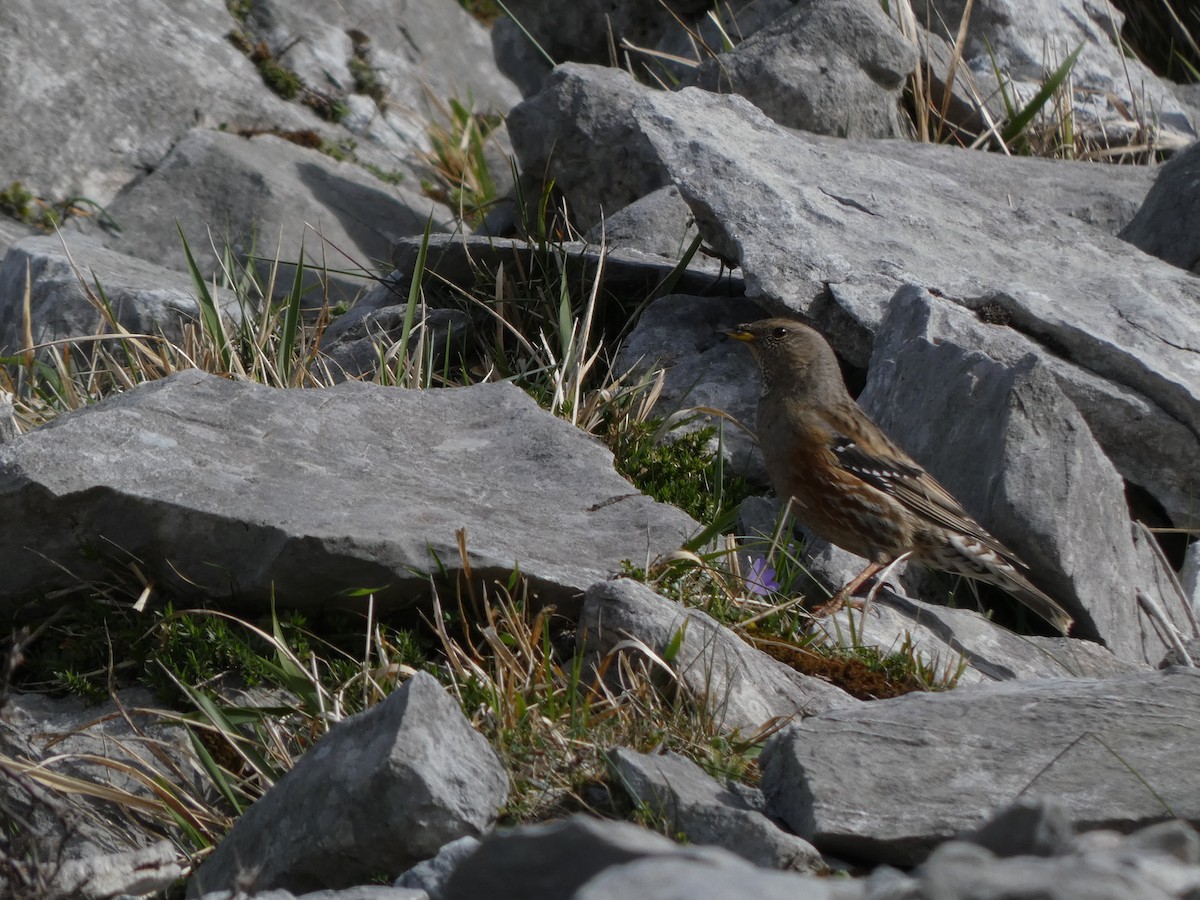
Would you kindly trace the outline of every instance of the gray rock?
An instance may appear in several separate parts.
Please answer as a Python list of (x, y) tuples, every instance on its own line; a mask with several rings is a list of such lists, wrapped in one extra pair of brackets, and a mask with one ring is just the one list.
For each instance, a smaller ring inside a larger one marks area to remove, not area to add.
[[(177, 139), (189, 128), (227, 126), (230, 130), (311, 129), (322, 124), (308, 109), (279, 100), (264, 84), (254, 65), (225, 38), (236, 24), (222, 0), (206, 0), (168, 8), (156, 0), (134, 0), (111, 7), (81, 7), (69, 0), (13, 0), (0, 8), (0, 42), (7, 48), (0, 62), (0, 109), (4, 110), (5, 127), (0, 130), (0, 157), (5, 160), (5, 180), (18, 180), (34, 193), (53, 200), (75, 195), (105, 206), (121, 188), (155, 168)], [(170, 231), (170, 217), (159, 226)]]
[[(671, 183), (667, 168), (657, 159), (644, 133), (629, 116), (630, 107), (646, 91), (625, 71), (566, 64), (552, 72), (543, 90), (512, 109), (506, 122), (530, 198), (541, 198), (540, 186), (550, 181), (567, 196), (573, 221), (584, 231), (599, 223), (602, 218)], [(603, 179), (594, 177), (598, 169), (604, 172)]]
[[(1125, 53), (1112, 35), (1119, 34), (1124, 17), (1111, 6), (1085, 6), (1054, 0), (1026, 4), (1018, 14), (1005, 2), (985, 0), (972, 5), (958, 78), (974, 78), (979, 96), (987, 99), (997, 120), (1006, 115), (994, 72), (999, 69), (1010, 97), (1016, 95), (1018, 105), (1026, 105), (1046, 79), (1047, 71), (1056, 68), (1077, 46), (1083, 49), (1071, 73), (1071, 111), (1075, 129), (1097, 147), (1117, 146), (1142, 139), (1131, 117), (1138, 114), (1155, 132), (1156, 138), (1171, 147), (1195, 138), (1195, 130), (1165, 79), (1160, 79), (1135, 57)], [(919, 23), (953, 39), (965, 10), (961, 0), (938, 0), (916, 13)]]
[(917, 62), (917, 53), (878, 3), (867, 0), (802, 0), (795, 9), (756, 33), (729, 52), (710, 59), (686, 82), (710, 91), (739, 93), (781, 125), (841, 137), (895, 137), (907, 134), (899, 108), (901, 93)]
[[(38, 896), (46, 898), (86, 898), (92, 900), (129, 896), (141, 896), (166, 890), (185, 873), (186, 869), (176, 848), (170, 841), (162, 840), (145, 848), (65, 860), (59, 865), (43, 863), (41, 867), (46, 871), (47, 877)], [(15, 892), (9, 896), (18, 896), (20, 892), (10, 886)]]
[(355, 73), (349, 68), (352, 57), (364, 58), (384, 96), (368, 126), (355, 131), (402, 160), (423, 143), (431, 99), (442, 104), (453, 98), (474, 105), (482, 112), (505, 112), (520, 99), (517, 89), (496, 67), (487, 30), (457, 3), (402, 0), (356, 0), (335, 4), (311, 0), (256, 0), (246, 23), (253, 36), (264, 40), (283, 65), (298, 73), (309, 86), (336, 97), (347, 97), (356, 87)]
[(430, 900), (443, 900), (446, 883), (457, 867), (478, 849), (480, 842), (477, 838), (468, 835), (449, 842), (440, 849), (435, 856), (421, 862), (401, 875), (395, 882), (394, 887), (421, 891)]
[[(287, 890), (265, 890), (241, 895), (251, 900), (429, 900), (423, 891), (373, 885), (362, 885), (339, 890), (324, 890), (309, 892), (298, 896)], [(231, 893), (228, 889), (206, 893), (196, 900), (230, 900)]]
[[(179, 341), (183, 323), (196, 321), (199, 315), (194, 286), (187, 276), (156, 265), (109, 250), (87, 236), (32, 236), (13, 245), (0, 265), (0, 355), (15, 355), (24, 345), (23, 302), (28, 279), (30, 290), (30, 332), (34, 345), (112, 332), (99, 308), (89, 299), (84, 286), (99, 300), (98, 283), (120, 324), (134, 334), (164, 334), (168, 339)], [(236, 321), (241, 311), (227, 303), (223, 310)], [(82, 353), (89, 355), (94, 349), (88, 342), (81, 342)]]
[[(1131, 873), (1153, 888), (1172, 896), (1190, 900), (1200, 892), (1200, 836), (1192, 825), (1180, 820), (1174, 820), (1143, 828), (1128, 836), (1099, 832), (1078, 836), (1075, 841), (1078, 854), (1085, 861), (1107, 869), (1115, 868)], [(1100, 840), (1089, 841), (1093, 836)]]
[[(1035, 193), (1039, 179), (1027, 178), (1009, 204), (981, 204), (979, 193), (967, 188), (965, 173), (998, 172), (990, 158), (959, 152), (959, 168), (932, 172), (866, 143), (834, 153), (828, 144), (778, 129), (734, 97), (722, 98), (686, 90), (676, 94), (643, 93), (633, 108), (634, 117), (693, 208), (702, 232), (718, 252), (744, 264), (752, 293), (764, 293), (826, 324), (836, 310), (827, 308), (827, 284), (837, 289), (834, 299), (841, 313), (872, 329), (882, 318), (881, 288), (888, 296), (905, 281), (922, 283), (964, 303), (989, 297), (1006, 310), (1014, 327), (1057, 345), (1077, 363), (1142, 391), (1190, 422), (1197, 416), (1187, 377), (1168, 370), (1191, 371), (1188, 343), (1166, 341), (1166, 334), (1190, 335), (1196, 326), (1168, 314), (1172, 304), (1188, 309), (1198, 301), (1200, 290), (1175, 270), (1145, 256), (1131, 255), (1111, 238), (1045, 207)], [(784, 193), (771, 202), (746, 190), (754, 182)], [(1105, 269), (1104, 253), (1119, 259), (1119, 268)], [(782, 202), (791, 210), (781, 218), (776, 211)], [(803, 181), (782, 176), (804, 171)], [(1062, 306), (1072, 309), (1069, 323), (1063, 316)], [(745, 181), (730, 169), (745, 169)]]
[(864, 897), (862, 887), (858, 882), (767, 871), (744, 864), (740, 867), (724, 866), (716, 867), (706, 860), (693, 861), (669, 858), (640, 860), (606, 869), (570, 896), (572, 900), (606, 900), (620, 897), (644, 900), (724, 900), (735, 897), (751, 897), (767, 900), (858, 900)]
[(1173, 648), (1167, 652), (1156, 668), (1162, 669), (1174, 666), (1200, 666), (1200, 638), (1193, 638), (1184, 642), (1182, 647), (1183, 653), (1180, 652), (1180, 648)]
[(662, 818), (673, 832), (683, 834), (691, 844), (720, 846), (759, 866), (808, 873), (822, 873), (827, 868), (819, 853), (810, 844), (784, 831), (738, 794), (722, 786), (691, 760), (676, 753), (644, 754), (618, 747), (610, 753), (610, 762), (617, 781), (636, 803), (644, 804), (656, 815)]
[(629, 248), (645, 253), (653, 253), (674, 261), (681, 258), (697, 234), (690, 209), (672, 184), (653, 192), (606, 217), (604, 221), (592, 227), (585, 236), (587, 242), (598, 245), (603, 242), (612, 249)]
[(1045, 900), (1072, 900), (1079, 897), (1151, 899), (1191, 898), (1200, 887), (1200, 866), (1196, 857), (1200, 846), (1200, 837), (1187, 823), (1175, 821), (1151, 826), (1126, 837), (1113, 832), (1096, 831), (1081, 835), (1049, 858), (1026, 855), (998, 858), (980, 846), (956, 840), (942, 845), (913, 874), (916, 883), (908, 896), (969, 898), (973, 900)]
[(0, 546), (0, 600), (6, 601), (103, 574), (105, 566), (87, 548), (118, 548), (141, 559), (147, 576), (166, 589), (265, 610), (271, 595), (293, 607), (323, 607), (347, 588), (372, 587), (383, 605), (407, 604), (428, 595), (430, 575), (461, 571), (456, 531), (463, 528), (474, 574), (485, 581), (507, 578), (517, 564), (536, 595), (569, 608), (578, 592), (620, 568), (622, 561), (675, 550), (698, 525), (677, 509), (650, 501), (613, 470), (611, 456), (598, 442), (538, 408), (532, 399), (511, 384), (485, 384), (459, 389), (414, 391), (350, 382), (325, 390), (279, 390), (188, 371), (137, 388), (51, 423), (0, 449), (0, 515), (24, 536)]
[(491, 36), (493, 54), (499, 70), (517, 86), (522, 96), (527, 98), (541, 90), (546, 77), (552, 69), (552, 64), (535, 45), (525, 31), (510, 19), (502, 17), (493, 24)]
[(1200, 797), (1187, 769), (1178, 765), (1200, 733), (1200, 672), (1191, 668), (1097, 680), (1063, 679), (975, 686), (937, 694), (915, 694), (826, 712), (791, 726), (769, 741), (762, 756), (764, 790), (769, 812), (823, 852), (904, 865), (921, 861), (939, 842), (980, 825), (1018, 796), (1033, 800), (1045, 798), (1061, 803), (1079, 829), (1110, 827), (1128, 830), (1176, 816), (1194, 820), (1200, 813)]
[[(7, 696), (0, 725), (0, 752), (5, 758), (26, 761), (50, 772), (125, 793), (136, 801), (155, 803), (158, 799), (139, 773), (169, 781), (186, 768), (194, 753), (183, 730), (162, 724), (157, 714), (148, 712), (159, 705), (153, 694), (143, 689), (123, 689), (110, 701), (91, 705), (77, 697), (55, 698), (40, 694), (16, 693)], [(146, 833), (113, 813), (113, 807), (100, 797), (47, 787), (14, 766), (0, 780), (0, 810), (22, 825), (6, 848), (15, 858), (47, 861), (40, 871), (46, 883), (60, 885), (63, 895), (72, 896), (86, 884), (135, 884), (140, 868), (149, 882), (162, 877), (169, 883), (179, 874), (160, 846), (150, 843)], [(157, 754), (145, 753), (144, 742), (153, 740)], [(71, 861), (71, 866), (55, 867), (53, 860)], [(27, 892), (10, 884), (14, 897)], [(0, 883), (0, 896), (7, 895)]]
[(233, 889), (241, 873), (253, 871), (259, 888), (281, 887), (293, 892), (353, 886), (381, 873), (398, 874), (456, 838), (487, 832), (508, 795), (508, 780), (502, 765), (485, 739), (473, 730), (456, 703), (429, 674), (419, 673), (382, 703), (335, 726), (258, 801), (245, 812), (188, 884), (190, 898), (220, 888)]
[[(321, 305), (324, 269), (362, 270), (369, 277), (388, 256), (392, 243), (402, 235), (421, 233), (432, 215), (435, 229), (450, 226), (452, 212), (405, 186), (388, 185), (361, 168), (269, 134), (250, 138), (215, 131), (193, 130), (182, 137), (153, 172), (121, 192), (107, 208), (121, 226), (121, 234), (105, 238), (111, 247), (186, 272), (185, 251), (175, 226), (182, 228), (193, 255), (204, 274), (212, 275), (227, 243), (236, 258), (261, 257), (259, 268), (265, 274), (277, 257), (283, 263), (276, 278), (277, 292), (291, 288), (295, 261), (303, 256), (307, 266), (306, 287), (311, 305)], [(364, 279), (333, 274), (329, 278), (331, 301), (353, 299), (363, 287)]]
[[(41, 232), (0, 214), (0, 259), (1, 261), (11, 245), (25, 238), (36, 236)], [(687, 209), (686, 204), (683, 209)], [(686, 214), (690, 215), (690, 211)]]
[(723, 51), (727, 41), (737, 47), (745, 40), (790, 12), (796, 4), (796, 0), (729, 0), (716, 8), (702, 11), (703, 15), (698, 19), (684, 17), (668, 25), (656, 48), (661, 52), (690, 61), (690, 66), (669, 59), (655, 58), (652, 64), (654, 68), (662, 68), (672, 73), (683, 83), (694, 73), (697, 63), (702, 64)]
[(1200, 145), (1195, 144), (1181, 152), (1158, 170), (1155, 182), (1134, 218), (1120, 233), (1120, 237), (1147, 253), (1188, 271), (1200, 274)]
[[(752, 164), (743, 155), (762, 139), (743, 144), (765, 119), (733, 100), (709, 96), (703, 102), (688, 92), (668, 93), (639, 88), (613, 70), (566, 64), (557, 69), (543, 94), (514, 109), (519, 116), (529, 106), (528, 130), (509, 130), (524, 172), (540, 176), (548, 168), (567, 197), (575, 217), (593, 225), (600, 203), (609, 211), (630, 204), (636, 197), (676, 180), (662, 177), (662, 165), (688, 167), (690, 154), (729, 153), (731, 170), (746, 169), (741, 185), (728, 182), (718, 171), (723, 163), (704, 163), (705, 176), (695, 173), (696, 195), (712, 194), (720, 209), (738, 213), (734, 227), (778, 241), (776, 263), (784, 272), (802, 274), (805, 255), (791, 259), (807, 229), (773, 234), (789, 221), (772, 212), (808, 189), (831, 205), (829, 210), (816, 203), (809, 228), (819, 229), (826, 213), (834, 212), (830, 225), (844, 221), (847, 214), (811, 184), (823, 183), (826, 191), (844, 198), (843, 169), (850, 165), (849, 183), (865, 179), (880, 191), (889, 171), (907, 182), (896, 186), (907, 207), (926, 211), (909, 224), (901, 211), (886, 216), (900, 243), (916, 241), (923, 255), (934, 256), (934, 235), (921, 236), (941, 218), (939, 203), (966, 204), (973, 210), (986, 200), (984, 215), (1018, 220), (1020, 235), (1031, 231), (1040, 217), (1050, 219), (1045, 229), (1063, 231), (1056, 219), (1068, 215), (1068, 233), (1083, 223), (1113, 235), (1131, 220), (1155, 180), (1149, 167), (1109, 166), (972, 152), (945, 146), (896, 142), (847, 141), (774, 129), (783, 139)], [(662, 126), (712, 133), (696, 147), (660, 151), (644, 139), (652, 134), (631, 121), (631, 102), (639, 98), (649, 101)], [(873, 260), (872, 270), (885, 260), (866, 254), (877, 231), (854, 219), (847, 223), (848, 232), (818, 242), (821, 256), (835, 257), (843, 244), (862, 267)], [(741, 259), (727, 239), (719, 248), (729, 259), (757, 268), (753, 259)], [(798, 282), (819, 289), (828, 264)], [(713, 130), (702, 126), (714, 110), (730, 107)], [(892, 269), (888, 295), (904, 281), (903, 272)], [(950, 222), (970, 218), (962, 208), (946, 211)], [(630, 169), (655, 175), (644, 184), (632, 180)], [(955, 240), (969, 235), (974, 223), (954, 227)], [(853, 361), (864, 364), (870, 345), (861, 344)], [(1065, 247), (1079, 235), (1066, 234), (1051, 245)], [(717, 241), (720, 231), (705, 227), (705, 240)], [(989, 234), (993, 242), (1001, 240), (1001, 227)], [(694, 120), (690, 125), (673, 121), (678, 115)], [(940, 256), (941, 271), (953, 266)], [(565, 163), (559, 167), (551, 158), (561, 155)], [(923, 226), (908, 236), (902, 229)]]
[(638, 639), (660, 654), (683, 629), (685, 634), (671, 665), (695, 698), (704, 699), (709, 713), (721, 727), (748, 736), (774, 719), (808, 716), (833, 707), (858, 704), (854, 698), (823, 680), (801, 674), (755, 649), (702, 611), (685, 607), (659, 595), (645, 585), (626, 579), (598, 583), (588, 590), (579, 623), (579, 646), (583, 651), (603, 657), (628, 638)]
[[(579, 814), (568, 819), (495, 831), (483, 839), (481, 847), (457, 868), (446, 887), (445, 900), (478, 900), (481, 896), (501, 900), (554, 900), (569, 897), (598, 873), (629, 862), (648, 858), (666, 861), (676, 859), (703, 870), (729, 869), (740, 872), (755, 870), (740, 858), (720, 849), (679, 846), (663, 836), (628, 823), (593, 819)], [(608, 894), (604, 896), (639, 896), (635, 894)]]
[(1001, 812), (975, 832), (965, 837), (967, 841), (984, 848), (999, 858), (1023, 856), (1049, 857), (1064, 854), (1070, 850), (1070, 843), (1074, 835), (1073, 823), (1066, 809), (1056, 801), (1043, 798), (1036, 800), (1019, 800), (1012, 806)]
[(21, 434), (15, 418), (15, 412), (13, 402), (13, 394), (0, 388), (0, 445), (14, 440)]
[[(612, 43), (627, 40), (639, 47), (653, 47), (664, 31), (673, 21), (673, 10), (665, 4), (649, 4), (634, 0), (578, 0), (570, 4), (561, 4), (548, 0), (514, 0), (504, 3), (512, 17), (550, 58), (558, 63), (573, 61), (606, 64), (610, 62)], [(674, 1), (669, 6), (703, 8), (694, 0)]]
[[(320, 338), (321, 359), (313, 366), (329, 373), (329, 382), (338, 382), (351, 378), (372, 380), (379, 369), (381, 359), (391, 362), (398, 354), (407, 312), (407, 304), (375, 305), (397, 299), (390, 283), (386, 281), (376, 287), (347, 313), (337, 318)], [(458, 309), (431, 309), (423, 302), (415, 312), (407, 345), (408, 358), (427, 351), (431, 369), (438, 371), (446, 357), (457, 360), (471, 325), (469, 313)]]
[(1132, 900), (1165, 900), (1166, 896), (1126, 874), (1096, 867), (1083, 867), (1075, 860), (1049, 860), (1027, 857), (1000, 862), (984, 848), (964, 842), (950, 842), (936, 849), (919, 873), (920, 896), (969, 898), (973, 900), (1044, 900), (1067, 900), (1080, 897), (1114, 900), (1125, 898)]
[[(1192, 344), (1195, 317), (1171, 314), (1195, 306), (1200, 290), (1174, 269), (1129, 253), (1108, 234), (1111, 204), (1125, 205), (1147, 187), (1144, 172), (1130, 182), (1086, 166), (994, 157), (943, 148), (829, 142), (777, 129), (739, 100), (683, 91), (675, 95), (651, 92), (609, 91), (612, 76), (577, 66), (563, 66), (536, 103), (553, 135), (539, 138), (576, 167), (564, 185), (576, 211), (615, 194), (625, 201), (629, 169), (658, 172), (664, 161), (672, 171), (708, 242), (721, 257), (742, 262), (751, 294), (763, 294), (779, 309), (790, 308), (814, 319), (851, 363), (864, 365), (887, 298), (905, 281), (922, 282), (942, 296), (999, 317), (1048, 363), (1126, 479), (1147, 487), (1179, 525), (1195, 520), (1199, 493), (1186, 460), (1200, 456)], [(612, 144), (625, 154), (615, 167), (594, 148)], [(1111, 198), (1098, 206), (1073, 200), (1098, 188)], [(587, 126), (575, 128), (570, 111), (587, 108)], [(630, 134), (630, 116), (643, 125)], [(527, 150), (513, 135), (519, 156)], [(531, 159), (544, 152), (531, 144)], [(1157, 440), (1143, 440), (1150, 427)]]
[(1190, 544), (1185, 552), (1185, 558), (1180, 574), (1181, 585), (1192, 606), (1193, 611), (1200, 615), (1200, 541), (1195, 541)]
[(1084, 640), (1019, 634), (993, 623), (978, 612), (923, 602), (885, 588), (877, 593), (866, 614), (848, 608), (814, 623), (832, 645), (848, 647), (874, 647), (884, 654), (895, 653), (907, 644), (931, 671), (948, 680), (963, 666), (962, 672), (954, 682), (958, 685), (1058, 677), (1105, 677), (1147, 670), (1148, 666), (1123, 660), (1101, 645)]

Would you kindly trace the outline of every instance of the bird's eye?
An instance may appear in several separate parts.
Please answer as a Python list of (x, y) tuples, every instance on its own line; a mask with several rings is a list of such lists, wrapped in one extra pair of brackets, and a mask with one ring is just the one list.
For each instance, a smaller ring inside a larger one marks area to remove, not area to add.
[(772, 336), (777, 339), (781, 339), (788, 334), (788, 329), (785, 327), (778, 327), (772, 330)]

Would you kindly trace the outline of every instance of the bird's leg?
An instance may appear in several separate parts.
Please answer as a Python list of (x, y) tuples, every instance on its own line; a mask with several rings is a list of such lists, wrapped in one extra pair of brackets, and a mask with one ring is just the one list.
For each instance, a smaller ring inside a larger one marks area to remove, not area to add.
[(813, 608), (810, 613), (815, 616), (823, 616), (832, 614), (843, 608), (858, 589), (884, 567), (879, 563), (870, 563), (863, 571), (834, 594), (828, 601)]

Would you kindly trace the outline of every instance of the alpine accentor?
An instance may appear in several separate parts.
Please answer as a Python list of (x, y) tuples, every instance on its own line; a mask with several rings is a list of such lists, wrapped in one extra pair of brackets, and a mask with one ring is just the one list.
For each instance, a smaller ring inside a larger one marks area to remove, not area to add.
[(1073, 623), (1069, 613), (1021, 574), (1026, 567), (1013, 553), (972, 519), (953, 496), (901, 449), (863, 412), (847, 391), (833, 350), (818, 332), (791, 319), (771, 318), (739, 326), (723, 333), (747, 344), (761, 370), (763, 387), (757, 410), (757, 431), (767, 471), (778, 496), (791, 499), (794, 512), (815, 534), (870, 561), (871, 565), (837, 595), (844, 599), (891, 561), (906, 553), (926, 566), (984, 581), (1002, 588), (1065, 634)]

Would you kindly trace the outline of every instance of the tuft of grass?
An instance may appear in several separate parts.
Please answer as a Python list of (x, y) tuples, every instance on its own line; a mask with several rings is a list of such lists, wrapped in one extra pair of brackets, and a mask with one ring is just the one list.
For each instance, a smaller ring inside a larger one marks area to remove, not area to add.
[(307, 85), (299, 75), (291, 70), (273, 54), (264, 40), (254, 40), (241, 30), (236, 29), (228, 33), (227, 39), (255, 64), (265, 85), (284, 100), (298, 100), (322, 118), (335, 123), (341, 121), (348, 112), (346, 105), (338, 98), (314, 89)]
[(919, 691), (927, 692), (949, 690), (955, 687), (966, 667), (966, 660), (960, 659), (944, 667), (928, 661), (907, 635), (898, 649), (889, 651), (879, 647), (854, 641), (850, 646), (840, 646), (818, 640), (785, 641), (775, 637), (759, 637), (753, 627), (747, 635), (748, 642), (773, 658), (802, 673), (823, 679), (861, 700), (885, 699)]
[(701, 700), (691, 696), (669, 660), (634, 642), (598, 661), (580, 657), (567, 624), (555, 618), (552, 608), (538, 608), (529, 598), (525, 581), (514, 574), (507, 585), (459, 589), (454, 606), (446, 610), (436, 592), (430, 625), (439, 638), (446, 682), (474, 723), (497, 751), (510, 774), (514, 789), (501, 821), (511, 823), (542, 820), (581, 809), (612, 817), (619, 811), (609, 787), (606, 748), (620, 745), (642, 751), (665, 747), (679, 751), (712, 771), (753, 780), (756, 746), (722, 734)]
[[(40, 767), (21, 759), (0, 759), (12, 771), (25, 772), (53, 790), (104, 797), (194, 852), (214, 846), (232, 825), (236, 815), (268, 789), (318, 737), (343, 718), (382, 699), (423, 661), (427, 645), (415, 633), (373, 621), (369, 599), (367, 621), (331, 618), (321, 623), (322, 636), (297, 612), (281, 617), (274, 612), (260, 625), (212, 609), (173, 610), (168, 602), (164, 609), (139, 612), (135, 604), (112, 602), (106, 587), (102, 603), (94, 596), (60, 611), (39, 633), (39, 638), (21, 645), (17, 688), (76, 693), (94, 701), (112, 695), (115, 689), (134, 683), (150, 685), (170, 708), (132, 711), (139, 717), (184, 728), (202, 779), (178, 770), (173, 758), (155, 750), (161, 739), (148, 740), (149, 755), (131, 744), (121, 746), (121, 760), (112, 763), (149, 790), (132, 792), (82, 777), (64, 780), (55, 764)], [(135, 718), (120, 710), (132, 727)]]
[(352, 41), (352, 54), (347, 64), (354, 82), (354, 91), (372, 98), (380, 109), (386, 109), (388, 92), (379, 72), (371, 62), (370, 37), (362, 31), (352, 30), (348, 33)]
[[(936, 74), (943, 86), (940, 92), (934, 85), (934, 74), (928, 66), (919, 64), (904, 93), (917, 140), (924, 142), (951, 143), (964, 147), (988, 149), (1004, 153), (1058, 158), (1150, 163), (1160, 161), (1166, 149), (1160, 143), (1156, 122), (1136, 106), (1121, 111), (1131, 125), (1130, 134), (1115, 143), (1109, 133), (1089, 133), (1077, 125), (1074, 114), (1076, 93), (1070, 76), (1083, 45), (1058, 61), (1047, 60), (1041, 83), (1029, 98), (1019, 97), (1007, 72), (1003, 72), (992, 53), (993, 71), (997, 86), (994, 96), (985, 94), (962, 59), (973, 5), (967, 1), (954, 34), (946, 33), (952, 47), (946, 71)], [(897, 21), (902, 34), (918, 48), (922, 40), (911, 0), (881, 0), (884, 10)], [(955, 95), (967, 99), (972, 109), (968, 115), (956, 109)], [(1005, 113), (998, 121), (989, 110), (996, 100)], [(1122, 55), (1128, 48), (1118, 39), (1115, 52)], [(1136, 98), (1141, 92), (1129, 83), (1129, 95)]]
[(52, 232), (70, 218), (94, 218), (101, 227), (114, 232), (121, 230), (99, 204), (87, 198), (74, 196), (52, 201), (33, 194), (19, 181), (13, 181), (8, 187), (0, 190), (0, 213), (44, 232)]
[(405, 180), (404, 173), (396, 169), (387, 170), (375, 164), (370, 163), (366, 163), (365, 168), (381, 181), (394, 186), (399, 185)]
[(465, 103), (455, 98), (443, 101), (430, 97), (432, 115), (427, 134), (432, 149), (419, 154), (434, 177), (423, 185), (426, 195), (457, 211), (460, 219), (471, 225), (478, 225), (497, 198), (496, 184), (491, 172), (486, 150), (490, 135), (502, 123), (498, 115), (477, 112), (469, 100)]

